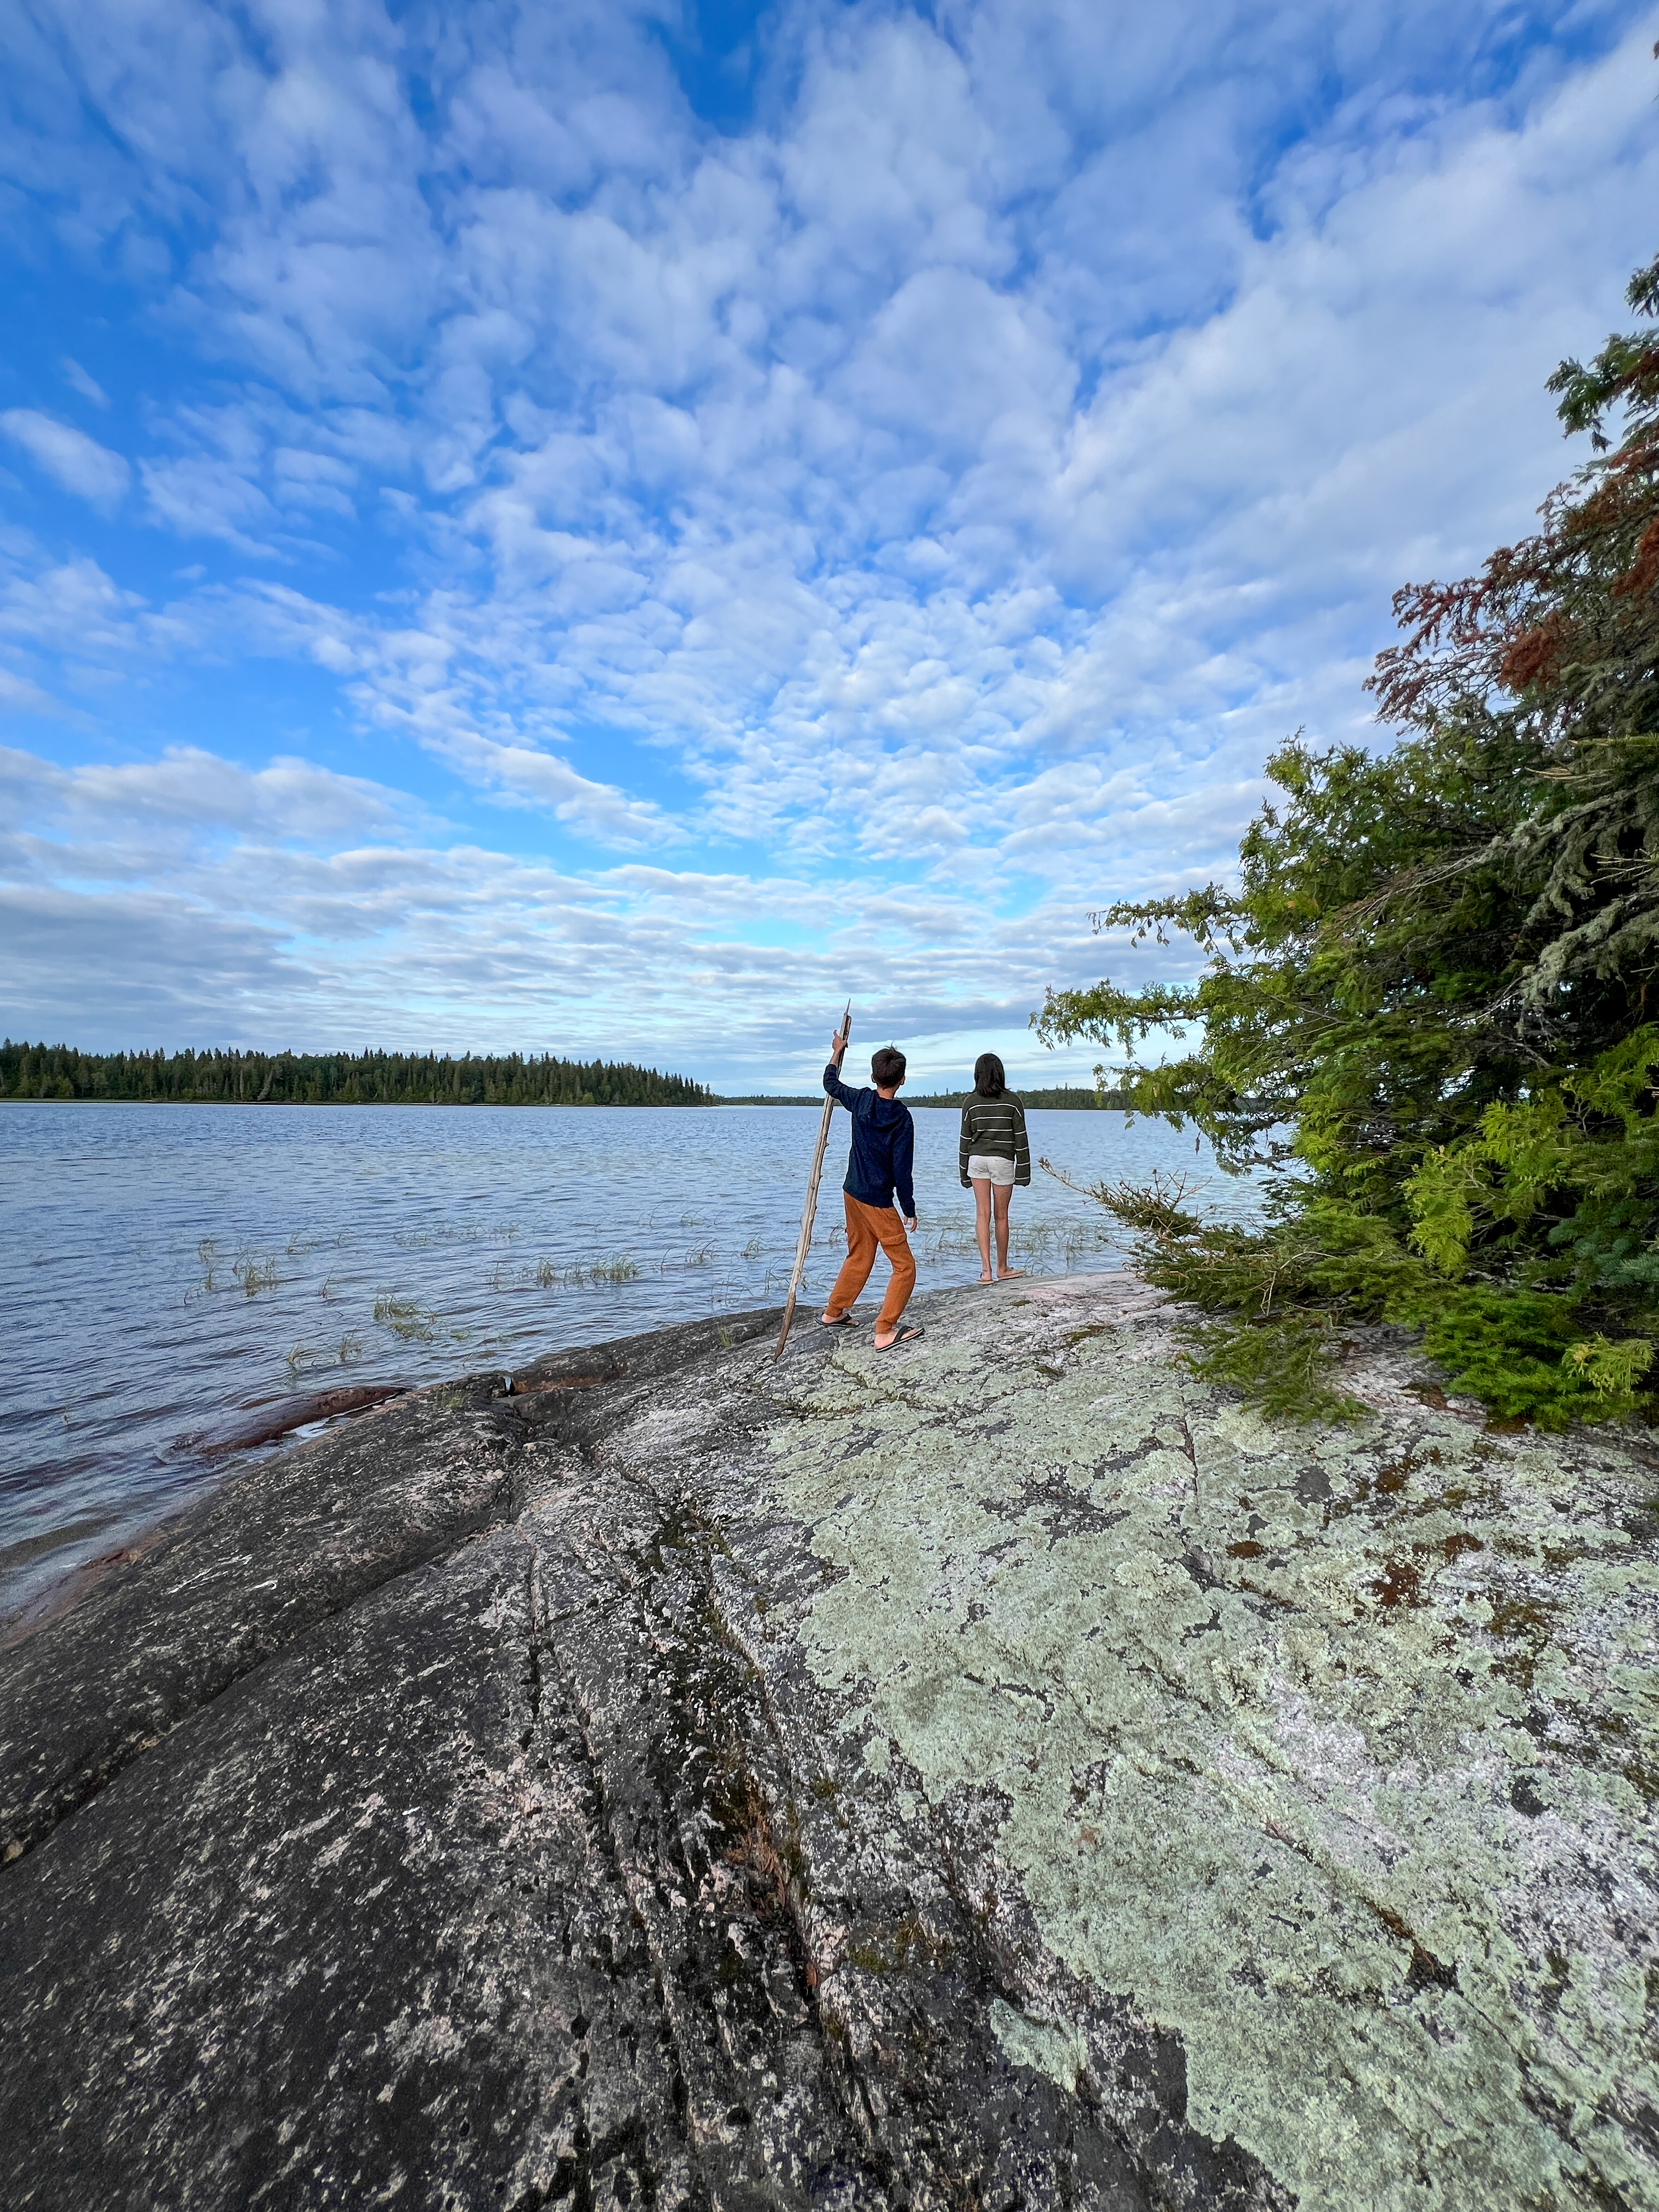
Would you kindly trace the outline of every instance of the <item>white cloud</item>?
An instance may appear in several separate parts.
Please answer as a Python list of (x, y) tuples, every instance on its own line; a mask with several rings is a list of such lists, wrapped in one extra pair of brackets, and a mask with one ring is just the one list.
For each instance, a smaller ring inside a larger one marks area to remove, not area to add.
[(66, 380), (81, 396), (106, 411), (111, 404), (107, 394), (86, 369), (71, 357), (65, 356), (61, 364)]
[(101, 446), (73, 426), (31, 409), (14, 408), (0, 411), (0, 430), (27, 451), (38, 465), (60, 486), (101, 509), (114, 507), (125, 495), (130, 481), (130, 469), (125, 459)]
[(0, 808), (17, 827), (62, 838), (60, 861), (73, 874), (87, 850), (131, 852), (122, 868), (141, 867), (155, 839), (184, 833), (193, 844), (232, 834), (256, 836), (264, 843), (326, 843), (386, 836), (405, 825), (412, 811), (406, 800), (365, 779), (344, 776), (299, 758), (280, 758), (253, 770), (198, 747), (173, 745), (151, 761), (58, 766), (18, 749), (0, 747)]
[(60, 710), (52, 696), (26, 678), (0, 667), (0, 711), (20, 713), (54, 714)]

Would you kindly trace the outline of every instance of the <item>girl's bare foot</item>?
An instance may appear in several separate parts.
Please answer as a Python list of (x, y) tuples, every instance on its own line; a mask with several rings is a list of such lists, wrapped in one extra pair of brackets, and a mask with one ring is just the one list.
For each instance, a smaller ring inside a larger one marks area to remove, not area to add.
[(1006, 1280), (1017, 1279), (1024, 1276), (1026, 1271), (1021, 1269), (1005, 1267), (1000, 1271), (1000, 1280)]
[(981, 1274), (976, 1279), (980, 1285), (988, 1285), (993, 1283), (995, 1279), (990, 1273), (987, 1272)]

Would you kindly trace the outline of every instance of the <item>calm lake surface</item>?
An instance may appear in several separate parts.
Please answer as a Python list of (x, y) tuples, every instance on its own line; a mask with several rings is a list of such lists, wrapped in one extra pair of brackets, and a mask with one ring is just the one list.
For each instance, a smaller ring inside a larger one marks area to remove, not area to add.
[[(250, 1461), (204, 1456), (197, 1440), (241, 1409), (334, 1384), (419, 1382), (494, 1366), (511, 1370), (544, 1352), (719, 1312), (780, 1303), (786, 1291), (818, 1112), (799, 1108), (582, 1109), (120, 1105), (16, 1102), (0, 1106), (0, 1626), (33, 1613), (69, 1573), (108, 1553)], [(1083, 1182), (1181, 1169), (1206, 1179), (1201, 1202), (1231, 1216), (1255, 1209), (1253, 1187), (1220, 1174), (1191, 1136), (1112, 1112), (1031, 1112), (1031, 1148)], [(917, 1110), (918, 1290), (961, 1284), (977, 1275), (971, 1200), (957, 1182), (956, 1111)], [(1013, 1201), (1016, 1263), (1043, 1273), (1118, 1265), (1121, 1237), (1099, 1208), (1039, 1171)], [(826, 1164), (806, 1295), (823, 1296), (838, 1264), (848, 1122), (839, 1115)]]

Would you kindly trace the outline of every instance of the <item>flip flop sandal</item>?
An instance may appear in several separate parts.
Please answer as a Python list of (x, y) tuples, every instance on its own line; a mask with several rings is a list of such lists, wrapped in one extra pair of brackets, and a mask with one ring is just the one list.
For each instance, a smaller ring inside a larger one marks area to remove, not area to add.
[(850, 1312), (832, 1320), (819, 1317), (818, 1325), (824, 1328), (833, 1328), (856, 1325), (854, 1316)]
[(874, 1348), (880, 1352), (891, 1352), (897, 1345), (915, 1341), (926, 1334), (921, 1327), (917, 1327), (901, 1331), (885, 1344), (874, 1343)]

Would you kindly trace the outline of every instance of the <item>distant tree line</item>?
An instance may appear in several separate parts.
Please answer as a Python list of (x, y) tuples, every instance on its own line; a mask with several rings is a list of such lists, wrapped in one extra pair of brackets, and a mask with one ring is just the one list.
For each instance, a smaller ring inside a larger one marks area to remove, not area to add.
[[(1126, 1093), (1115, 1089), (1101, 1089), (1093, 1085), (1036, 1088), (1010, 1085), (1024, 1108), (1038, 1110), (1119, 1109), (1128, 1103)], [(911, 1098), (907, 1102), (913, 1106), (960, 1107), (975, 1094), (970, 1089), (957, 1092), (931, 1094)]]
[[(1042, 1109), (1086, 1109), (1125, 1108), (1129, 1103), (1127, 1094), (1122, 1091), (1087, 1086), (1060, 1086), (1033, 1090), (1019, 1089), (1016, 1094), (1025, 1107)], [(721, 1105), (780, 1105), (823, 1107), (823, 1092), (789, 1095), (763, 1093), (713, 1097), (711, 1103)], [(958, 1109), (974, 1095), (971, 1090), (904, 1097), (906, 1103), (915, 1108)]]
[(699, 1106), (713, 1103), (709, 1089), (690, 1079), (627, 1063), (568, 1060), (551, 1054), (457, 1057), (374, 1052), (321, 1054), (231, 1051), (88, 1054), (67, 1046), (31, 1045), (6, 1039), (0, 1046), (0, 1097), (13, 1098), (196, 1103)]

